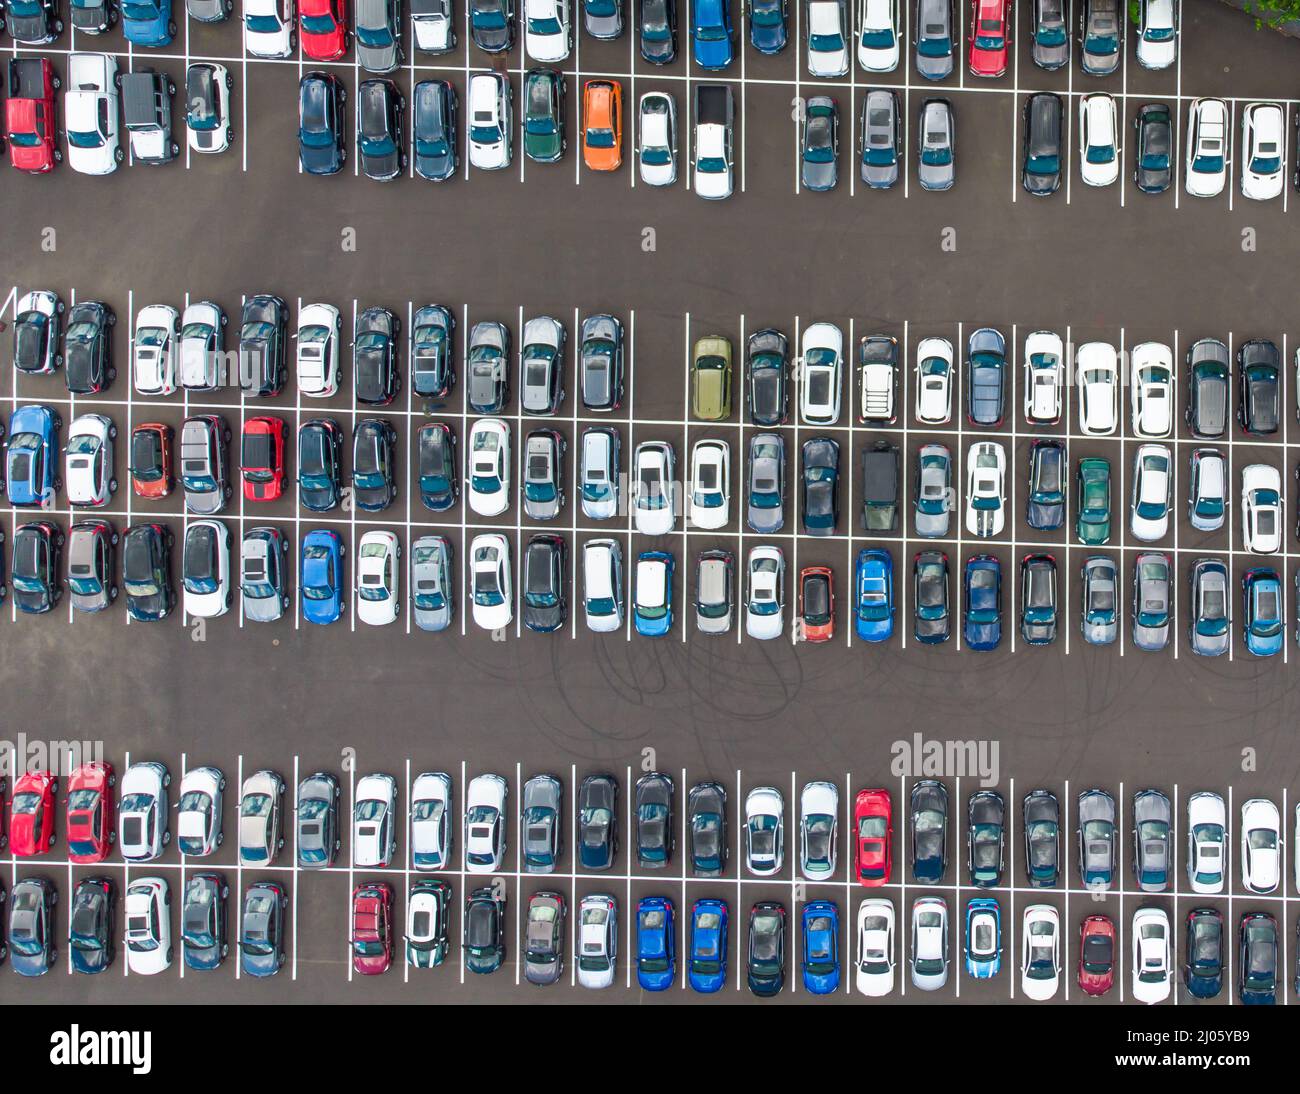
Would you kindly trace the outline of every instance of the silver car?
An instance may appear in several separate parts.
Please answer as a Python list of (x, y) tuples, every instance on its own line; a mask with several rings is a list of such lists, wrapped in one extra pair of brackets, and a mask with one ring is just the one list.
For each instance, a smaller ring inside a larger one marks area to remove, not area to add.
[(1116, 855), (1115, 804), (1110, 794), (1097, 788), (1080, 793), (1077, 804), (1078, 832), (1078, 859), (1083, 884), (1089, 888), (1107, 890), (1113, 885)]
[(224, 21), (231, 13), (233, 9), (233, 0), (186, 0), (186, 8), (189, 16), (197, 22), (208, 23), (214, 23)]
[(338, 779), (331, 773), (317, 772), (300, 780), (297, 792), (295, 847), (298, 867), (304, 869), (322, 869), (332, 866), (341, 844), (338, 805), (340, 790)]
[(270, 866), (284, 843), (283, 828), (282, 800), (285, 790), (284, 781), (278, 773), (270, 770), (261, 770), (245, 778), (241, 791), (238, 828), (239, 836), (239, 862), (246, 866)]
[(733, 559), (728, 552), (717, 548), (701, 552), (697, 565), (696, 602), (696, 630), (706, 634), (724, 634), (730, 631), (732, 624), (733, 596)]
[(356, 52), (358, 63), (368, 72), (381, 75), (393, 71), (402, 60), (400, 24), (400, 0), (355, 0), (355, 26)]
[(452, 578), (452, 549), (446, 537), (435, 535), (419, 537), (412, 545), (410, 581), (414, 620), (419, 629), (434, 632), (444, 630), (451, 622), (454, 615), (454, 594), (455, 584)]
[(1146, 789), (1135, 793), (1133, 804), (1134, 873), (1139, 887), (1143, 892), (1163, 892), (1168, 886), (1171, 863), (1171, 807), (1168, 797), (1158, 790)]
[(530, 518), (537, 520), (550, 520), (558, 515), (564, 505), (563, 474), (563, 458), (566, 442), (558, 432), (550, 429), (538, 429), (527, 435), (524, 457), (523, 499), (525, 511)]
[(1105, 556), (1093, 556), (1086, 559), (1082, 568), (1082, 611), (1080, 624), (1083, 637), (1086, 642), (1097, 645), (1108, 645), (1114, 642), (1118, 636), (1119, 601), (1118, 596), (1118, 575), (1114, 562)]
[(916, 22), (916, 67), (918, 74), (929, 80), (940, 80), (951, 74), (954, 66), (955, 38), (953, 31), (952, 0), (918, 0)]
[(521, 361), (521, 404), (523, 412), (529, 414), (555, 414), (564, 397), (563, 380), (566, 334), (564, 326), (548, 315), (529, 319), (523, 329)]
[(897, 94), (889, 90), (878, 89), (867, 92), (863, 105), (862, 126), (861, 179), (872, 188), (882, 189), (892, 187), (898, 180), (902, 153), (901, 119)]
[(1132, 624), (1134, 644), (1142, 650), (1159, 651), (1168, 645), (1172, 610), (1169, 561), (1166, 555), (1157, 553), (1143, 553), (1135, 562)]
[(1192, 527), (1200, 531), (1215, 531), (1223, 526), (1227, 505), (1226, 482), (1226, 460), (1220, 451), (1210, 448), (1196, 448), (1190, 457), (1190, 484), (1188, 504), (1188, 517)]
[(916, 535), (927, 538), (943, 537), (949, 535), (950, 515), (955, 503), (951, 480), (951, 458), (947, 448), (939, 444), (925, 444), (918, 451), (917, 485), (914, 506)]
[(562, 803), (563, 799), (562, 785), (558, 779), (548, 774), (542, 774), (529, 779), (524, 785), (522, 793), (521, 816), (524, 870), (529, 873), (550, 874), (556, 869), (563, 847)]
[(610, 519), (616, 515), (619, 505), (619, 473), (621, 442), (618, 434), (613, 428), (586, 429), (582, 436), (582, 454), (580, 475), (583, 514), (591, 519)]
[(754, 531), (764, 533), (780, 531), (784, 521), (784, 490), (785, 458), (784, 439), (780, 434), (762, 433), (751, 437), (749, 452), (749, 480), (747, 492), (747, 524)]
[(1189, 627), (1189, 644), (1194, 653), (1205, 656), (1219, 656), (1227, 651), (1230, 643), (1229, 590), (1229, 579), (1226, 567), (1222, 561), (1210, 558), (1203, 558), (1194, 561), (1191, 573), (1191, 607)]
[(113, 545), (117, 543), (119, 537), (105, 521), (93, 519), (72, 525), (69, 530), (66, 551), (68, 587), (73, 607), (82, 612), (93, 613), (107, 609), (118, 596), (118, 586), (112, 583), (113, 567)]
[(924, 190), (945, 191), (953, 187), (955, 180), (955, 125), (951, 104), (945, 99), (927, 99), (922, 107), (918, 127), (918, 182)]

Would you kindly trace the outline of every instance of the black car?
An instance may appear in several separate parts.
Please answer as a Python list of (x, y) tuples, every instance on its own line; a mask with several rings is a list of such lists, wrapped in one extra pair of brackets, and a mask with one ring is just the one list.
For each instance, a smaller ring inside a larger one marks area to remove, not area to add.
[(140, 622), (157, 621), (166, 617), (174, 607), (175, 599), (171, 581), (171, 567), (170, 554), (174, 538), (164, 525), (152, 522), (134, 525), (124, 534), (122, 551), (123, 583), (127, 598), (127, 607), (132, 619)]
[(577, 804), (578, 842), (579, 860), (582, 867), (589, 870), (607, 870), (612, 867), (618, 848), (617, 808), (618, 784), (612, 775), (592, 775), (583, 779), (578, 792)]
[(947, 836), (949, 809), (949, 798), (946, 785), (934, 779), (923, 779), (916, 783), (910, 795), (909, 816), (911, 827), (911, 865), (913, 880), (923, 884), (937, 884), (942, 881), (948, 861)]
[(782, 332), (768, 327), (750, 335), (747, 341), (748, 389), (747, 393), (751, 419), (755, 425), (766, 426), (779, 425), (787, 419), (788, 393), (787, 379), (789, 355), (788, 340)]
[(43, 975), (52, 967), (56, 958), (56, 929), (54, 914), (58, 893), (52, 882), (43, 877), (28, 877), (16, 882), (9, 894), (8, 909), (8, 934), (11, 966), (19, 975), (31, 977)]
[(355, 395), (358, 402), (370, 405), (386, 405), (392, 402), (400, 387), (399, 367), (397, 358), (400, 322), (396, 316), (386, 308), (375, 306), (365, 309), (358, 318), (354, 334), (353, 353)]
[[(185, 85), (186, 123), (197, 151), (219, 152), (234, 138), (222, 110), (217, 68), (214, 64), (196, 63), (187, 68)], [(233, 78), (228, 71), (224, 77), (227, 94), (233, 89)]]
[(1188, 392), (1188, 405), (1185, 416), (1190, 431), (1198, 438), (1217, 438), (1223, 436), (1228, 426), (1231, 363), (1227, 346), (1216, 338), (1199, 339), (1188, 350), (1186, 360), (1189, 375)]
[(53, 41), (63, 32), (63, 23), (58, 14), (57, 0), (8, 0), (5, 4), (5, 27), (15, 43), (28, 46), (39, 46)]
[(71, 25), (77, 30), (92, 34), (104, 32), (117, 22), (119, 14), (114, 0), (73, 0), (70, 6)]
[(441, 80), (426, 80), (417, 84), (413, 91), (412, 122), (416, 173), (431, 181), (444, 181), (454, 176), (459, 165), (457, 135), (458, 98), (456, 90), (449, 82)]
[(109, 877), (84, 877), (76, 883), (69, 912), (69, 961), (75, 971), (84, 974), (98, 974), (109, 968), (113, 963), (116, 937), (115, 918), (116, 885)]
[(1052, 530), (1062, 527), (1065, 517), (1065, 494), (1067, 475), (1065, 446), (1061, 441), (1041, 439), (1033, 442), (1030, 454), (1030, 468), (1025, 518), (1031, 529)]
[(1172, 152), (1173, 140), (1170, 108), (1161, 102), (1139, 106), (1135, 120), (1136, 135), (1134, 173), (1134, 184), (1143, 192), (1155, 194), (1165, 191), (1172, 183)]
[(439, 399), (446, 397), (454, 383), (453, 356), (456, 321), (450, 310), (440, 305), (424, 305), (416, 311), (412, 321), (411, 344), (411, 379), (413, 392), (422, 398)]
[(914, 634), (917, 641), (923, 644), (937, 644), (949, 640), (951, 628), (951, 614), (949, 600), (949, 567), (947, 554), (931, 550), (918, 553), (914, 558), (913, 571)]
[(317, 175), (330, 175), (339, 172), (346, 161), (345, 130), (345, 113), (346, 89), (336, 76), (322, 72), (309, 72), (301, 79), (299, 89), (299, 122), (298, 133), (300, 166), (305, 173)]
[(287, 892), (280, 884), (270, 881), (258, 881), (247, 888), (244, 896), (239, 943), (242, 970), (245, 975), (263, 977), (274, 975), (285, 962), (284, 935), (285, 910), (288, 902)]
[(187, 879), (184, 887), (180, 917), (182, 951), (186, 967), (197, 970), (217, 969), (228, 952), (227, 913), (228, 887), (223, 877), (215, 873), (197, 873)]
[(565, 541), (558, 536), (550, 534), (536, 534), (529, 541), (524, 552), (523, 597), (522, 615), (524, 624), (531, 630), (543, 633), (553, 632), (562, 627), (566, 619), (566, 599), (564, 591), (564, 579), (567, 551)]
[(1239, 926), (1238, 990), (1241, 1003), (1249, 1005), (1271, 1005), (1277, 1003), (1278, 975), (1278, 941), (1277, 922), (1271, 914), (1263, 912), (1247, 912), (1241, 918)]
[(509, 330), (502, 322), (484, 321), (475, 324), (470, 333), (465, 366), (468, 404), (471, 410), (479, 414), (498, 414), (509, 400), (509, 390), (511, 339)]
[(639, 0), (638, 7), (639, 50), (642, 58), (651, 64), (662, 65), (671, 64), (677, 57), (677, 16), (675, 0)]
[(655, 869), (666, 867), (670, 863), (675, 844), (674, 810), (675, 792), (673, 780), (669, 775), (656, 771), (640, 776), (635, 787), (635, 833), (637, 862), (640, 867)]
[(506, 52), (513, 48), (515, 36), (515, 13), (513, 0), (471, 0), (470, 5), (471, 34), (475, 45), (484, 52), (495, 53)]
[(111, 308), (101, 302), (85, 301), (74, 305), (69, 311), (64, 343), (65, 380), (68, 392), (75, 395), (93, 395), (104, 391), (115, 377), (116, 371), (112, 364), (112, 342), (111, 331), (117, 320)]
[(611, 314), (587, 316), (582, 322), (580, 357), (582, 402), (585, 409), (598, 412), (616, 410), (620, 404), (623, 394), (623, 368), (624, 360), (623, 327), (620, 321)]
[(1027, 871), (1031, 887), (1053, 887), (1057, 884), (1059, 867), (1060, 811), (1057, 797), (1049, 790), (1037, 789), (1030, 792), (1022, 803)]
[(696, 876), (719, 876), (725, 871), (728, 853), (726, 791), (720, 783), (709, 781), (697, 784), (690, 789), (687, 801), (691, 867)]
[(357, 423), (354, 433), (353, 468), (353, 487), (355, 504), (360, 509), (371, 512), (384, 510), (397, 495), (394, 462), (397, 435), (395, 430), (388, 422), (378, 419), (364, 419)]
[(466, 901), (463, 930), (464, 966), (473, 973), (486, 974), (496, 971), (504, 961), (506, 952), (504, 931), (505, 899), (493, 887), (483, 887), (473, 891)]
[(1026, 555), (1021, 564), (1021, 635), (1025, 642), (1031, 645), (1041, 645), (1050, 643), (1055, 639), (1057, 628), (1057, 598), (1056, 563), (1052, 556), (1044, 554)]
[(52, 522), (41, 520), (21, 525), (14, 530), (12, 548), (11, 579), (15, 604), (20, 611), (29, 614), (41, 614), (51, 611), (61, 600), (63, 591), (60, 558), (65, 536)]
[(1005, 800), (999, 792), (992, 790), (981, 790), (971, 794), (968, 801), (967, 834), (967, 864), (972, 884), (978, 887), (992, 887), (1000, 884), (1004, 865), (1005, 821)]
[(746, 967), (747, 984), (753, 994), (762, 998), (777, 995), (784, 985), (786, 912), (783, 905), (774, 901), (760, 901), (752, 907), (749, 917), (749, 942)]
[(1043, 196), (1056, 192), (1061, 183), (1061, 163), (1063, 108), (1061, 97), (1051, 93), (1039, 93), (1030, 97), (1024, 109), (1023, 164), (1022, 185), (1030, 195)]
[(13, 355), (14, 367), (19, 371), (33, 374), (50, 372), (63, 363), (63, 356), (60, 351), (62, 318), (65, 308), (63, 301), (55, 296), (52, 316), (34, 308), (20, 312), (13, 322)]
[(402, 120), (406, 103), (392, 80), (376, 78), (363, 81), (358, 88), (357, 118), (358, 148), (363, 172), (370, 178), (377, 181), (389, 181), (401, 174), (407, 163)]
[(1270, 435), (1278, 432), (1280, 411), (1280, 356), (1275, 343), (1262, 339), (1254, 339), (1245, 342), (1238, 348), (1236, 358), (1239, 383), (1237, 418), (1241, 427), (1245, 432), (1257, 435)]
[(1216, 909), (1205, 907), (1191, 910), (1186, 916), (1185, 925), (1186, 944), (1183, 979), (1188, 991), (1193, 997), (1205, 999), (1217, 997), (1221, 990), (1224, 967), (1223, 946), (1223, 921), (1221, 913)]
[(839, 444), (829, 437), (813, 437), (803, 443), (802, 450), (802, 472), (803, 494), (802, 514), (803, 530), (806, 535), (824, 537), (835, 535), (838, 519)]
[(333, 419), (323, 418), (304, 422), (298, 432), (298, 476), (299, 498), (303, 507), (315, 512), (331, 511), (341, 502), (341, 460), (343, 441), (343, 430)]
[(240, 385), (245, 394), (261, 397), (272, 397), (281, 394), (287, 375), (288, 308), (284, 300), (275, 295), (259, 294), (248, 299), (242, 308), (239, 344), (239, 375)]
[(446, 424), (434, 422), (423, 425), (419, 430), (417, 444), (420, 497), (425, 507), (435, 512), (444, 511), (454, 504), (459, 492), (455, 436)]

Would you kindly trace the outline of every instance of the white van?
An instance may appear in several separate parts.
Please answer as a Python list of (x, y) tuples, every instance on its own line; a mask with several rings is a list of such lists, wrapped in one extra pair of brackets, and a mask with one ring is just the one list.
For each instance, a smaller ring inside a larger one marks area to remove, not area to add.
[(622, 558), (620, 543), (612, 539), (597, 539), (585, 544), (583, 550), (584, 606), (587, 625), (590, 630), (601, 633), (617, 631), (623, 623)]

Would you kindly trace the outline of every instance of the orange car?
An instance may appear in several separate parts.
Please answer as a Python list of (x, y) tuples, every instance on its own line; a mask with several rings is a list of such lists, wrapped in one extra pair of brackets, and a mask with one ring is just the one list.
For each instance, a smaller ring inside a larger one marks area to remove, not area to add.
[(825, 642), (832, 638), (834, 630), (834, 599), (832, 570), (823, 566), (805, 567), (800, 574), (800, 615), (804, 640), (811, 642)]
[(621, 166), (621, 139), (622, 91), (620, 82), (596, 79), (585, 82), (583, 101), (583, 137), (584, 159), (588, 168), (595, 171), (615, 171)]

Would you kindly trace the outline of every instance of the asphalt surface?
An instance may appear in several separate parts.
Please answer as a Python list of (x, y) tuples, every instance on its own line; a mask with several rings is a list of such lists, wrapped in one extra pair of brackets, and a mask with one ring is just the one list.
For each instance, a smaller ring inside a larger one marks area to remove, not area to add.
[[(1015, 493), (1005, 534), (988, 543), (952, 537), (953, 608), (961, 560), (982, 549), (1001, 558), (1008, 597), (1004, 645), (992, 654), (919, 646), (910, 635), (910, 555), (926, 546), (913, 535), (882, 537), (897, 565), (898, 635), (882, 648), (845, 638), (859, 496), (846, 482), (837, 539), (796, 538), (792, 495), (782, 537), (741, 536), (742, 399), (726, 425), (689, 421), (686, 381), (689, 344), (704, 333), (727, 333), (738, 351), (748, 331), (835, 321), (848, 337), (891, 332), (909, 351), (897, 440), (912, 455), (923, 440), (940, 440), (962, 461), (977, 432), (960, 425), (926, 431), (911, 425), (913, 347), (929, 334), (960, 344), (976, 326), (998, 326), (1017, 355), (1029, 331), (1052, 328), (1073, 343), (1164, 341), (1181, 353), (1198, 337), (1271, 337), (1289, 356), (1300, 340), (1292, 312), (1297, 195), (1267, 204), (1137, 193), (1127, 146), (1121, 185), (1094, 191), (1080, 184), (1074, 148), (1069, 188), (1044, 201), (1018, 191), (1018, 112), (1028, 90), (1111, 91), (1128, 126), (1139, 103), (1161, 98), (1181, 105), (1202, 94), (1232, 98), (1237, 145), (1241, 102), (1292, 94), (1296, 46), (1217, 4), (1186, 4), (1180, 66), (1158, 74), (1137, 67), (1130, 45), (1124, 73), (1101, 81), (1032, 67), (1024, 3), (1016, 65), (997, 82), (954, 76), (943, 87), (958, 113), (958, 187), (927, 195), (911, 181), (883, 194), (853, 186), (849, 115), (841, 127), (841, 186), (832, 194), (797, 194), (792, 98), (813, 88), (792, 51), (762, 59), (746, 46), (729, 76), (740, 103), (736, 196), (720, 204), (633, 183), (630, 163), (608, 178), (575, 167), (576, 136), (562, 165), (526, 164), (437, 186), (410, 177), (385, 187), (353, 174), (311, 179), (296, 171), (295, 82), (314, 63), (240, 61), (238, 26), (189, 27), (161, 58), (78, 36), (75, 49), (116, 48), (183, 81), (186, 58), (225, 57), (235, 76), (236, 146), (221, 156), (85, 179), (63, 165), (51, 178), (1, 177), (0, 246), (17, 293), (38, 287), (115, 307), (118, 380), (103, 398), (68, 400), (61, 376), (19, 379), (0, 409), (31, 400), (110, 415), (118, 425), (118, 494), (108, 513), (119, 530), (150, 514), (182, 530), (180, 497), (153, 504), (128, 495), (124, 440), (131, 425), (215, 408), (235, 427), (244, 413), (237, 391), (147, 401), (129, 390), (130, 317), (144, 304), (215, 298), (235, 317), (243, 295), (265, 292), (352, 309), (382, 302), (403, 317), (427, 301), (451, 306), (462, 327), (497, 318), (518, 333), (529, 316), (555, 314), (574, 336), (580, 316), (611, 310), (629, 331), (629, 397), (614, 418), (625, 441), (671, 440), (683, 465), (692, 442), (711, 435), (732, 441), (732, 521), (725, 533), (677, 532), (662, 544), (632, 534), (629, 516), (591, 523), (571, 501), (552, 528), (519, 515), (476, 519), (461, 505), (431, 523), (400, 469), (398, 501), (368, 524), (355, 513), (309, 520), (293, 501), (231, 506), (232, 529), (274, 522), (296, 542), (309, 527), (335, 526), (352, 544), (368, 526), (451, 537), (462, 591), (455, 624), (439, 636), (397, 625), (242, 624), (235, 613), (197, 630), (178, 613), (163, 624), (126, 626), (121, 604), (102, 617), (0, 618), (6, 738), (100, 740), (110, 760), (164, 760), (178, 783), (185, 765), (217, 764), (231, 781), (270, 766), (290, 780), (326, 768), (344, 781), (387, 770), (403, 785), (424, 769), (451, 772), (459, 803), (468, 777), (492, 770), (510, 779), (512, 808), (525, 778), (549, 770), (572, 792), (583, 775), (608, 770), (627, 789), (644, 768), (669, 771), (679, 787), (717, 778), (730, 795), (732, 862), (718, 882), (682, 877), (681, 850), (663, 879), (636, 871), (625, 814), (619, 858), (610, 876), (575, 873), (571, 854), (553, 880), (518, 875), (510, 839), (508, 966), (489, 978), (463, 972), (455, 945), (446, 968), (365, 978), (348, 973), (349, 889), (377, 872), (350, 870), (347, 841), (336, 869), (320, 876), (276, 868), (292, 897), (290, 962), (276, 979), (251, 983), (234, 971), (155, 977), (70, 977), (65, 958), (40, 982), (0, 974), (0, 998), (46, 1001), (591, 1001), (582, 989), (517, 987), (518, 924), (530, 892), (613, 893), (622, 917), (615, 1000), (652, 1001), (628, 976), (629, 913), (642, 895), (671, 895), (681, 924), (694, 898), (720, 895), (732, 908), (728, 1001), (750, 1001), (737, 978), (749, 905), (760, 899), (801, 899), (836, 899), (846, 933), (862, 893), (849, 883), (851, 840), (842, 819), (838, 884), (796, 883), (792, 853), (780, 881), (737, 876), (738, 810), (749, 788), (769, 783), (786, 793), (788, 850), (795, 851), (797, 789), (811, 778), (837, 781), (843, 810), (859, 788), (884, 785), (894, 793), (899, 980), (906, 980), (906, 908), (923, 891), (903, 875), (906, 793), (916, 772), (890, 768), (894, 741), (959, 739), (998, 744), (998, 785), (1012, 806), (1013, 885), (994, 892), (1003, 907), (1004, 971), (979, 985), (958, 972), (961, 910), (973, 892), (964, 865), (964, 826), (951, 830), (946, 896), (953, 923), (953, 975), (938, 999), (1019, 1000), (1019, 915), (1040, 898), (1061, 910), (1067, 950), (1058, 1001), (1081, 999), (1072, 979), (1080, 917), (1102, 909), (1120, 925), (1123, 972), (1109, 1002), (1128, 996), (1128, 921), (1137, 906), (1125, 834), (1120, 891), (1098, 904), (1080, 889), (1074, 846), (1065, 861), (1071, 890), (1025, 891), (1018, 801), (1035, 786), (1059, 793), (1072, 844), (1074, 797), (1092, 785), (1110, 789), (1128, 815), (1134, 790), (1158, 785), (1175, 801), (1178, 894), (1153, 898), (1175, 921), (1197, 904), (1285, 913), (1283, 981), (1292, 979), (1297, 894), (1287, 847), (1285, 900), (1247, 897), (1233, 853), (1234, 895), (1210, 901), (1185, 895), (1185, 799), (1198, 789), (1277, 801), (1289, 830), (1300, 754), (1292, 729), (1300, 708), (1290, 654), (1260, 662), (1236, 643), (1231, 658), (1198, 659), (1186, 648), (1186, 571), (1201, 552), (1232, 560), (1235, 577), (1259, 560), (1242, 553), (1236, 502), (1224, 532), (1202, 537), (1187, 526), (1183, 504), (1189, 434), (1177, 437), (1176, 529), (1158, 547), (1177, 559), (1176, 643), (1160, 654), (1084, 645), (1077, 630), (1079, 546), (1024, 525), (1025, 469), (1032, 436), (1077, 432), (1077, 410), (1057, 429), (1030, 434), (1023, 421), (1017, 364), (1003, 442)], [(487, 525), (507, 531), (516, 554), (531, 532), (559, 530), (573, 545), (611, 528), (632, 552), (663, 545), (677, 554), (674, 633), (662, 640), (590, 635), (580, 623), (548, 637), (512, 628), (497, 642), (461, 615), (467, 539)], [(786, 625), (798, 567), (833, 566), (840, 608), (836, 638), (824, 646), (697, 636), (689, 611), (696, 552), (717, 544), (741, 553), (768, 540), (787, 552)], [(654, 87), (673, 91), (682, 119), (698, 68), (650, 69), (625, 38), (604, 45), (584, 36), (568, 64), (572, 113), (579, 81), (597, 73), (623, 77), (626, 103)], [(1034, 650), (1013, 639), (1019, 556), (1041, 548), (1060, 563), (1063, 625), (1055, 645)], [(1134, 560), (1125, 515), (1135, 441), (1070, 439), (1070, 459), (1109, 455), (1115, 475), (1113, 557)], [(1289, 485), (1300, 437), (1288, 365), (1283, 434), (1265, 445), (1232, 433), (1233, 492), (1246, 462), (1273, 462)], [(225, 846), (212, 861), (182, 863), (171, 846), (161, 869), (174, 884), (199, 865), (225, 870), (234, 898), (263, 873), (234, 865), (236, 794), (227, 792)], [(286, 394), (245, 408), (298, 421), (330, 412), (350, 430), (357, 415), (346, 373), (342, 393), (322, 402)], [(406, 446), (428, 411), (466, 436), (462, 382), (447, 407), (423, 408), (402, 396), (387, 412)], [(462, 51), (397, 78), (447, 77), (464, 92), (466, 66), (485, 66), (460, 23)], [(46, 861), (12, 862), (13, 878), (44, 873), (67, 895), (84, 869), (67, 867), (59, 844)], [(571, 441), (584, 426), (572, 371), (557, 428)], [(1284, 586), (1293, 623), (1297, 553), (1288, 503)], [(957, 820), (978, 780), (970, 772), (945, 771)], [(879, 431), (848, 427), (849, 389), (837, 438), (855, 454)], [(855, 115), (867, 82), (860, 71), (832, 91)], [(401, 895), (411, 875), (404, 838), (388, 878)], [(900, 87), (909, 121), (931, 88)], [(790, 420), (787, 446), (817, 433)], [(516, 443), (533, 423), (508, 409)], [(450, 873), (458, 902), (474, 882)], [(0, 519), (7, 534), (25, 517), (9, 509)], [(930, 1001), (908, 985), (899, 1002)], [(881, 83), (906, 85), (903, 67)], [(695, 1000), (677, 988), (657, 999)], [(355, 89), (351, 62), (336, 68)]]

